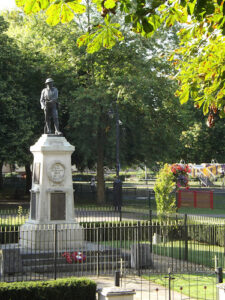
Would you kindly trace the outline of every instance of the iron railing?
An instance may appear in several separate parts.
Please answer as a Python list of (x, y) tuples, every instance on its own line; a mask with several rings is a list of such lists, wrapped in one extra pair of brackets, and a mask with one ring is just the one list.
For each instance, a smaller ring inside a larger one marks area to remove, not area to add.
[[(225, 225), (192, 225), (180, 222), (166, 223), (143, 221), (129, 221), (117, 222), (110, 221), (106, 222), (82, 223), (76, 228), (71, 224), (50, 224), (37, 227), (32, 226), (28, 229), (21, 227), (0, 225), (1, 273), (1, 281), (36, 280), (61, 277), (90, 275), (94, 276), (105, 275), (113, 275), (116, 269), (122, 274), (134, 274), (138, 275), (149, 274), (160, 274), (168, 272), (168, 267), (173, 273), (204, 272), (212, 272), (216, 266), (224, 267), (225, 245)], [(78, 229), (82, 232), (82, 241), (76, 241), (76, 233)]]
[[(77, 222), (96, 222), (109, 221), (142, 220), (159, 222), (159, 219), (157, 218), (156, 211), (152, 211), (151, 209), (138, 207), (128, 206), (123, 206), (120, 211), (113, 206), (107, 205), (103, 206), (89, 205), (83, 206), (75, 206), (75, 217)], [(19, 207), (18, 209), (0, 209), (0, 225), (11, 225), (18, 226), (25, 223), (26, 220), (28, 219), (30, 210), (23, 208)], [(206, 225), (225, 225), (225, 218), (219, 217), (206, 216), (198, 215), (194, 215), (188, 214), (186, 220), (188, 224), (193, 225), (205, 224)], [(163, 220), (178, 222), (179, 221), (184, 222), (185, 218), (185, 214), (176, 213), (162, 217)]]

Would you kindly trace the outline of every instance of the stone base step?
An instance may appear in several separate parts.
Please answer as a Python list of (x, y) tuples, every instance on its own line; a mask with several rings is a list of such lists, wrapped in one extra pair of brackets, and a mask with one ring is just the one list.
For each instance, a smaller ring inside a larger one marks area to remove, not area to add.
[(107, 269), (113, 270), (120, 269), (120, 262), (112, 262), (110, 263), (99, 263), (101, 264), (93, 263), (82, 263), (62, 264), (57, 264), (56, 267), (52, 264), (53, 265), (37, 265), (23, 266), (23, 272), (26, 273), (32, 272), (33, 273), (48, 273), (52, 272), (53, 273), (56, 269), (56, 272), (71, 272), (75, 273), (78, 272), (82, 272), (94, 270), (96, 271), (98, 269), (99, 271), (104, 270), (109, 270)]

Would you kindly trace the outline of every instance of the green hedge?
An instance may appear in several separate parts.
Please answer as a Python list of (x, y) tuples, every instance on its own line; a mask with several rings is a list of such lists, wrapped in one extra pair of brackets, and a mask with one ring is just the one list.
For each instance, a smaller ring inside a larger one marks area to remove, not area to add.
[(225, 229), (224, 225), (212, 225), (214, 224), (209, 225), (201, 224), (202, 225), (198, 225), (188, 226), (188, 239), (194, 241), (196, 241), (209, 244), (211, 245), (215, 245), (224, 247), (225, 245)]
[[(120, 240), (120, 239), (128, 241), (133, 241), (136, 237), (138, 229), (138, 221), (129, 222), (131, 221), (124, 221), (122, 222), (105, 222), (105, 225), (101, 222), (89, 223), (79, 223), (84, 227), (84, 232), (85, 240), (89, 242)], [(150, 240), (152, 236), (155, 232), (161, 235), (166, 235), (170, 239), (176, 240), (177, 239), (182, 239), (184, 227), (183, 225), (164, 225), (164, 226), (153, 220), (151, 228), (148, 224), (150, 224), (145, 221), (141, 221), (138, 235), (141, 241)]]
[[(128, 221), (117, 222), (110, 221), (112, 222), (94, 222), (96, 223), (84, 222), (79, 224), (84, 228), (85, 240), (90, 242), (103, 241), (108, 241), (114, 239), (126, 238), (128, 240), (132, 240), (137, 231), (137, 221), (132, 222)], [(189, 224), (187, 227), (187, 236), (189, 240), (196, 241), (213, 245), (225, 246), (225, 229), (224, 225), (214, 225), (212, 224), (208, 225), (204, 224), (196, 225)], [(166, 223), (160, 224), (156, 219), (152, 219), (152, 227), (149, 227), (148, 222), (144, 221), (140, 221), (140, 228), (139, 237), (143, 240), (148, 240), (155, 232), (161, 235), (165, 235), (171, 240), (184, 240), (186, 237), (186, 227), (179, 221), (176, 225), (176, 220), (168, 226)], [(19, 242), (19, 226), (0, 225), (0, 244), (17, 243)]]
[(90, 182), (93, 177), (96, 178), (96, 176), (92, 174), (75, 174), (73, 176), (72, 174), (72, 179), (73, 181), (77, 181), (80, 182), (78, 181), (85, 182)]
[(76, 299), (83, 300), (96, 300), (96, 283), (88, 279), (82, 278), (68, 278), (66, 279), (60, 279), (53, 281), (22, 282), (6, 283), (0, 283), (0, 299), (3, 300), (31, 300), (68, 300)]
[[(162, 236), (166, 236), (170, 240), (174, 241), (179, 240), (181, 241), (186, 239), (198, 242), (212, 245), (225, 246), (225, 229), (224, 225), (187, 225), (187, 228), (186, 228), (184, 224), (174, 224), (168, 225), (165, 223), (164, 225), (157, 222), (154, 218), (152, 221), (152, 227), (147, 224), (149, 223), (141, 220), (140, 225), (139, 237), (142, 241), (151, 239), (154, 233), (156, 233)], [(132, 241), (135, 237), (137, 232), (137, 221), (132, 222), (126, 221), (120, 222), (107, 222), (103, 225), (101, 222), (89, 223), (80, 223), (85, 229), (85, 237), (86, 241), (92, 242), (101, 241), (110, 241), (114, 239), (120, 239), (124, 240), (124, 239)], [(186, 229), (188, 234), (186, 236)]]

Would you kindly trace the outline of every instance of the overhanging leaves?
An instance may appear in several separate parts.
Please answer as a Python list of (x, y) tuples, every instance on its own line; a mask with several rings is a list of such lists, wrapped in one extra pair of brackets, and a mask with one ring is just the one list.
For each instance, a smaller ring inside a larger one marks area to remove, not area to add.
[(102, 47), (107, 48), (105, 49), (110, 49), (115, 45), (116, 41), (122, 41), (124, 38), (121, 32), (116, 28), (120, 27), (121, 26), (117, 23), (110, 23), (110, 21), (109, 17), (105, 17), (105, 24), (96, 26), (96, 28), (95, 32), (91, 34), (87, 33), (86, 34), (81, 36), (77, 41), (77, 45), (80, 47), (84, 45), (87, 45), (87, 52), (89, 53), (93, 53), (97, 51)]
[(48, 0), (16, 0), (16, 5), (19, 7), (23, 7), (25, 13), (27, 14), (36, 13), (43, 9), (43, 10), (47, 8), (50, 4), (50, 1)]
[(82, 0), (70, 0), (72, 1), (64, 0), (55, 0), (57, 1), (49, 0), (16, 0), (16, 3), (18, 7), (22, 7), (23, 8), (25, 13), (27, 14), (36, 13), (40, 11), (41, 10), (46, 10), (46, 14), (48, 17), (46, 21), (49, 25), (54, 26), (60, 22), (65, 23), (69, 22), (74, 18), (74, 14), (80, 14), (84, 13), (86, 9), (85, 5), (80, 4)]

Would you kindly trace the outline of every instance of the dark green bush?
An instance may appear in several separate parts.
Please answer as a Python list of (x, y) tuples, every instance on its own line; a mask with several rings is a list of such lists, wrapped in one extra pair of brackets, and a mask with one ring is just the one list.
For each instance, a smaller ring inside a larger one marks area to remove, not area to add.
[[(112, 181), (113, 182), (117, 177), (117, 175), (115, 174), (110, 174), (105, 176), (105, 181)], [(125, 181), (125, 178), (129, 178), (130, 176), (121, 175), (121, 173), (119, 177), (121, 181)]]
[(66, 279), (60, 279), (53, 281), (24, 282), (4, 283), (0, 283), (0, 299), (3, 300), (40, 300), (70, 300), (74, 299), (85, 300), (96, 300), (96, 283), (88, 279), (82, 278), (68, 278)]
[(78, 181), (85, 182), (90, 182), (93, 177), (95, 177), (94, 175), (86, 174), (76, 174), (72, 176), (73, 181), (77, 181), (80, 182)]
[(0, 225), (0, 244), (4, 244), (17, 243), (19, 242), (19, 225), (12, 226), (10, 225)]
[(224, 246), (225, 244), (225, 230), (224, 225), (215, 225), (211, 224), (209, 225), (203, 224), (199, 224), (201, 225), (189, 225), (188, 228), (188, 239), (204, 243), (213, 245)]
[(140, 226), (138, 229), (138, 221), (134, 221), (131, 223), (130, 221), (114, 222), (106, 222), (103, 224), (102, 222), (88, 223), (81, 223), (81, 225), (84, 229), (85, 236), (85, 240), (90, 242), (120, 240), (120, 239), (124, 240), (124, 237), (128, 241), (132, 241), (136, 239), (138, 234), (140, 241), (146, 241), (150, 240), (153, 234), (156, 233), (162, 236), (165, 235), (171, 240), (182, 239), (184, 227), (183, 225), (163, 225), (153, 220), (152, 225), (153, 226), (149, 226), (149, 223), (145, 221), (140, 221)]

